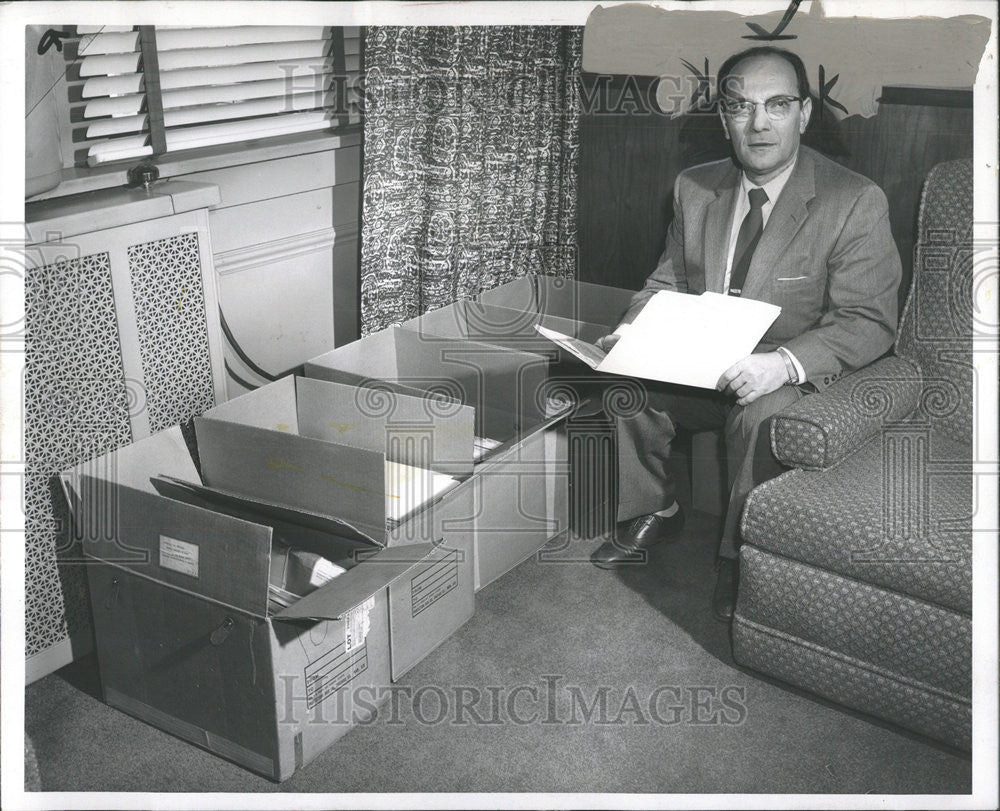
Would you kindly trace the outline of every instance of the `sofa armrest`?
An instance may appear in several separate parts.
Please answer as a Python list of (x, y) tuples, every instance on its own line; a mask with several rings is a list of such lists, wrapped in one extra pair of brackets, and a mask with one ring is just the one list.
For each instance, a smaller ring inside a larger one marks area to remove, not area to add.
[(815, 470), (832, 467), (877, 434), (885, 424), (901, 420), (910, 414), (918, 405), (922, 382), (919, 368), (901, 357), (887, 357), (842, 378), (824, 390), (807, 396), (776, 414), (771, 421), (771, 447), (776, 458), (787, 466)]

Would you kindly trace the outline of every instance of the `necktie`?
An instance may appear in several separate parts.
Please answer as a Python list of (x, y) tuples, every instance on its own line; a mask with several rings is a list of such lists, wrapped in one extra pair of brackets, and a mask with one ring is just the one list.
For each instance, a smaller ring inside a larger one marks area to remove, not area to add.
[(737, 239), (729, 285), (729, 295), (740, 296), (753, 255), (755, 249), (763, 230), (763, 222), (762, 209), (768, 198), (763, 188), (754, 188), (749, 191), (750, 210), (742, 222)]

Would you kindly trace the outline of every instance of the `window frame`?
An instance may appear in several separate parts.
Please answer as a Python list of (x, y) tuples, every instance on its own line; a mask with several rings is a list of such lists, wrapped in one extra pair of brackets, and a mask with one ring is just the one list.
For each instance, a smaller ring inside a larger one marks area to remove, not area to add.
[[(338, 115), (335, 123), (326, 129), (238, 141), (183, 150), (164, 151), (150, 156), (125, 158), (94, 166), (66, 165), (68, 155), (72, 160), (73, 146), (73, 132), (80, 124), (71, 120), (71, 106), (66, 75), (79, 58), (66, 59), (66, 67), (53, 90), (56, 95), (59, 114), (59, 140), (63, 158), (60, 183), (52, 189), (26, 198), (26, 202), (39, 201), (121, 186), (129, 184), (128, 171), (139, 164), (154, 163), (162, 179), (208, 170), (242, 165), (260, 161), (320, 152), (361, 144), (364, 120), (352, 124), (347, 114)], [(333, 71), (340, 74), (346, 74), (344, 29), (351, 26), (331, 26), (340, 30), (339, 38), (334, 36)], [(363, 74), (363, 46), (366, 28), (358, 27), (358, 39), (361, 47), (359, 74)], [(154, 29), (147, 42), (155, 43), (155, 26), (135, 26), (142, 45), (144, 29)], [(148, 95), (159, 91), (159, 82), (146, 79), (144, 92)], [(150, 137), (153, 142), (154, 115), (150, 115)], [(143, 71), (150, 69), (143, 53)], [(161, 106), (158, 124), (162, 126), (162, 110)]]

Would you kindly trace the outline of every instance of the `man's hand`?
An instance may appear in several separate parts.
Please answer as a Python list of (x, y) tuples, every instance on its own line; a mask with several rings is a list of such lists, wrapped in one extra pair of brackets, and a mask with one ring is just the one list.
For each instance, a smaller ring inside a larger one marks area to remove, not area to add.
[(764, 353), (753, 354), (739, 361), (722, 374), (716, 386), (718, 390), (736, 396), (739, 405), (746, 406), (762, 396), (778, 389), (790, 379), (783, 357), (777, 352)]
[(606, 353), (610, 351), (613, 346), (617, 343), (621, 336), (617, 334), (608, 334), (597, 340), (596, 346)]

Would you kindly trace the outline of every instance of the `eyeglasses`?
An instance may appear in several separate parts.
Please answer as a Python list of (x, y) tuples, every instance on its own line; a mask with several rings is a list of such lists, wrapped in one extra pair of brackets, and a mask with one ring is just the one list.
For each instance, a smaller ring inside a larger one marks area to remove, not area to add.
[[(769, 119), (776, 121), (785, 119), (792, 111), (793, 102), (804, 100), (800, 97), (785, 95), (778, 95), (770, 98), (763, 102), (764, 109)], [(760, 103), (746, 100), (738, 100), (722, 98), (720, 102), (723, 112), (729, 117), (735, 120), (746, 120), (752, 116)]]

